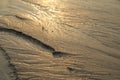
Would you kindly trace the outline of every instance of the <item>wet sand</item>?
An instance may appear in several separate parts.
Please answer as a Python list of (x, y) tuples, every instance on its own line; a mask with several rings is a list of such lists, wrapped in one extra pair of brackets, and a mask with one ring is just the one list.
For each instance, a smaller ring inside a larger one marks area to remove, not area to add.
[(15, 74), (14, 73), (15, 70), (13, 66), (11, 65), (10, 60), (8, 56), (1, 47), (0, 49), (0, 79), (3, 80), (15, 80), (17, 78)]
[(120, 4), (120, 0), (102, 0), (98, 2), (98, 0), (75, 0), (77, 1), (71, 0), (61, 0), (63, 1), (57, 0), (5, 0), (0, 3), (0, 80), (120, 80), (120, 36)]

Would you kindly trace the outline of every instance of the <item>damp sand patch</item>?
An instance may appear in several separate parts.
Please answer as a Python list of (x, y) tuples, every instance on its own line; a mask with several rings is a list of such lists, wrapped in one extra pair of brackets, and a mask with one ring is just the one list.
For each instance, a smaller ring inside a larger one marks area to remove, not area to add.
[(0, 50), (0, 80), (17, 80), (16, 74), (13, 72), (15, 72), (14, 68), (10, 65), (9, 59), (7, 55), (1, 47)]

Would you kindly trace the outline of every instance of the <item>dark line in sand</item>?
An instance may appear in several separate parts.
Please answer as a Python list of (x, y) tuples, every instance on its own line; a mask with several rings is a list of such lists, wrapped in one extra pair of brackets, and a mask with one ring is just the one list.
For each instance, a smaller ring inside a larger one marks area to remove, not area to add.
[(26, 40), (28, 40), (33, 43), (33, 44), (38, 45), (47, 51), (50, 51), (48, 52), (52, 53), (53, 57), (59, 58), (62, 57), (71, 56), (69, 55), (73, 56), (71, 55), (75, 56), (73, 54), (59, 51), (57, 51), (52, 47), (46, 44), (41, 41), (34, 38), (33, 37), (23, 33), (19, 31), (13, 29), (1, 28), (0, 27), (0, 32), (5, 32), (15, 34), (15, 35), (20, 37)]
[(24, 39), (28, 40), (35, 44), (40, 46), (46, 50), (51, 52), (55, 51), (55, 49), (48, 45), (44, 43), (43, 42), (36, 39), (31, 36), (30, 36), (19, 31), (14, 30), (14, 29), (0, 28), (0, 32), (4, 32), (11, 33), (23, 38)]
[(64, 52), (58, 51), (54, 51), (53, 53), (52, 51), (53, 56), (57, 58), (64, 57), (77, 56), (77, 54), (73, 54)]
[(16, 15), (13, 16), (17, 18), (17, 19), (24, 20), (29, 20), (29, 19)]
[(62, 57), (70, 54), (66, 53), (65, 53), (58, 51), (54, 51), (56, 52), (52, 52), (53, 56), (57, 58)]
[[(16, 71), (15, 65), (13, 65), (10, 61), (11, 59), (8, 54), (5, 50), (6, 49), (3, 49), (0, 45), (0, 50), (4, 52), (4, 55), (6, 59), (7, 60), (9, 65), (8, 65), (13, 72), (12, 71), (13, 76), (14, 74), (15, 80), (20, 80)], [(11, 78), (13, 77), (12, 75)]]

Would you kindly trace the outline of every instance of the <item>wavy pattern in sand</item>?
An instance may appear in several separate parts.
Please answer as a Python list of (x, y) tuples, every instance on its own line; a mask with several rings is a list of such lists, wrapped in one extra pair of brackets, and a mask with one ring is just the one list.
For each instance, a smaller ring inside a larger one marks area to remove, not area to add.
[[(1, 59), (0, 66), (0, 70), (3, 74), (0, 73), (0, 78), (7, 80), (42, 80), (119, 80), (120, 78), (120, 38), (119, 36), (120, 32), (120, 18), (119, 13), (120, 15), (120, 9), (118, 0), (102, 0), (98, 2), (98, 0), (89, 0), (91, 1), (85, 0), (61, 0), (63, 1), (57, 0), (5, 0), (0, 3), (0, 61)], [(10, 74), (7, 73), (12, 73)]]

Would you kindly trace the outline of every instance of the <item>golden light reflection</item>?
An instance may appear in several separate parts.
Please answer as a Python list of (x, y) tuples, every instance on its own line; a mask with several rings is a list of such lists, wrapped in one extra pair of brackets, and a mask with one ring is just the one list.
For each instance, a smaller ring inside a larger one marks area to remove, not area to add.
[[(62, 2), (59, 0), (43, 0), (41, 4), (45, 6), (47, 10), (47, 14), (49, 14), (49, 16), (46, 16), (51, 20), (55, 20), (53, 19), (58, 17), (57, 14), (59, 14), (61, 11), (60, 6), (61, 8)], [(58, 5), (59, 5), (59, 6), (58, 7)]]
[[(67, 23), (69, 24), (69, 22), (71, 23), (73, 22), (70, 22), (73, 17), (71, 18), (72, 17), (68, 15), (75, 14), (72, 10), (72, 13), (70, 9), (72, 8), (73, 9), (69, 4), (70, 4), (69, 1), (65, 0), (41, 0), (37, 2), (40, 6), (39, 8), (39, 6), (35, 6), (36, 10), (36, 14), (35, 12), (37, 19), (38, 17), (37, 21), (39, 22), (40, 26), (44, 27), (44, 32), (48, 34), (48, 33), (53, 35), (50, 35), (55, 37), (57, 35), (56, 32), (63, 33), (62, 27), (69, 26), (64, 24)], [(62, 34), (61, 36), (63, 36)]]
[(55, 12), (56, 10), (57, 5), (59, 4), (58, 0), (43, 0), (43, 4), (47, 6), (48, 8), (49, 6), (49, 11), (51, 12)]

